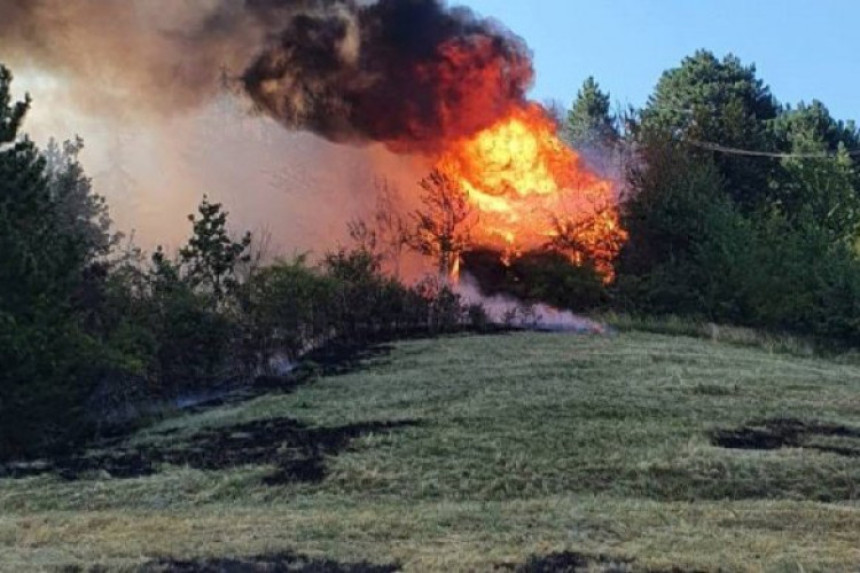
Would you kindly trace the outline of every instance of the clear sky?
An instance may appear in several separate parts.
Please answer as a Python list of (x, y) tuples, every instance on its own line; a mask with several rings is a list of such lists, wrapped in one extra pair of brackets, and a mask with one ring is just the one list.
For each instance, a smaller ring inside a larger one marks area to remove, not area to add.
[(860, 0), (459, 0), (479, 13), (499, 20), (527, 41), (535, 54), (537, 80), (533, 96), (536, 100), (557, 99), (568, 104), (587, 75), (594, 75), (604, 90), (610, 90), (613, 102), (642, 106), (664, 70), (678, 65), (683, 57), (705, 47), (720, 57), (732, 51), (746, 64), (755, 63), (759, 74), (781, 103), (793, 103), (818, 99), (824, 102), (836, 118), (860, 120)]

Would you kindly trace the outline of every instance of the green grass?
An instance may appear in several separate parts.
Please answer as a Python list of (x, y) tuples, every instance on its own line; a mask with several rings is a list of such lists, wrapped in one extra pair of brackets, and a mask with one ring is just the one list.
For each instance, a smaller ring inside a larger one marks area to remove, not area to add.
[[(373, 421), (416, 420), (419, 424), (359, 438), (348, 452), (326, 459), (327, 477), (319, 484), (264, 485), (272, 467), (248, 466), (213, 472), (169, 465), (153, 476), (122, 480), (94, 474), (81, 482), (66, 482), (55, 476), (0, 481), (0, 569), (23, 570), (98, 563), (114, 569), (129, 569), (159, 555), (184, 558), (255, 555), (287, 550), (345, 561), (400, 562), (405, 570), (490, 570), (501, 564), (523, 563), (530, 556), (566, 550), (633, 560), (634, 570), (653, 570), (853, 571), (860, 567), (860, 458), (805, 448), (769, 450), (722, 449), (711, 444), (710, 431), (783, 416), (860, 428), (860, 368), (849, 364), (699, 338), (628, 332), (610, 337), (527, 334), (404, 342), (355, 373), (321, 379), (288, 395), (273, 395), (191, 416), (167, 420), (132, 437), (134, 444), (178, 442), (204, 429), (285, 416), (323, 427)], [(821, 437), (818, 442), (856, 448), (860, 438)]]

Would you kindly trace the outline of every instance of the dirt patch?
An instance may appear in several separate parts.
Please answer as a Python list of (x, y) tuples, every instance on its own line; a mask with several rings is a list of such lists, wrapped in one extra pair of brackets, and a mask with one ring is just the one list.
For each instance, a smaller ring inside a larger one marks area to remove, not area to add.
[(276, 573), (392, 573), (400, 570), (399, 565), (378, 565), (367, 563), (344, 564), (324, 559), (315, 559), (289, 552), (272, 555), (235, 559), (231, 558), (185, 561), (170, 559), (161, 559), (142, 567), (139, 573), (221, 573), (225, 572), (236, 573), (254, 573), (259, 572)]
[(114, 478), (130, 478), (154, 474), (159, 464), (186, 465), (197, 469), (215, 470), (244, 465), (275, 465), (279, 469), (264, 481), (270, 485), (297, 482), (320, 482), (325, 476), (325, 457), (335, 455), (350, 447), (352, 440), (365, 435), (384, 432), (418, 424), (413, 420), (362, 423), (342, 426), (312, 428), (299, 421), (288, 418), (277, 418), (205, 430), (194, 435), (187, 440), (167, 447), (144, 446), (133, 448), (116, 448), (108, 452), (77, 456), (33, 464), (12, 464), (0, 467), (0, 477), (24, 477), (53, 472), (68, 480), (75, 480), (90, 472), (103, 472)]
[(813, 449), (823, 452), (852, 457), (860, 457), (860, 429), (842, 425), (801, 420), (794, 418), (775, 418), (764, 420), (754, 421), (737, 428), (716, 430), (711, 433), (711, 441), (713, 445), (729, 449), (774, 450), (784, 448), (802, 448)]

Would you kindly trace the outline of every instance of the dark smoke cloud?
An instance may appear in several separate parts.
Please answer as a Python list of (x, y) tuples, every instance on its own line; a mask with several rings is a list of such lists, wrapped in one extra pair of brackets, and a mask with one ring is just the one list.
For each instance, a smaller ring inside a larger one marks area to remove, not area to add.
[(513, 104), (522, 101), (532, 80), (531, 57), (523, 42), (490, 21), (478, 19), (465, 9), (449, 10), (435, 0), (383, 0), (362, 8), (338, 3), (321, 12), (296, 15), (243, 75), (244, 86), (257, 104), (290, 127), (310, 129), (333, 140), (364, 139), (387, 142), (392, 147), (406, 149), (431, 148), (453, 137), (467, 135), (488, 126)]
[(91, 107), (114, 105), (129, 111), (177, 112), (202, 105), (218, 94), (224, 77), (236, 79), (258, 109), (292, 129), (309, 130), (336, 142), (376, 141), (402, 152), (432, 151), (445, 140), (487, 127), (510, 107), (521, 102), (532, 81), (531, 55), (523, 42), (495, 22), (478, 18), (464, 8), (449, 8), (440, 0), (380, 0), (374, 3), (351, 0), (0, 0), (0, 62), (32, 64), (67, 78), (77, 100)]

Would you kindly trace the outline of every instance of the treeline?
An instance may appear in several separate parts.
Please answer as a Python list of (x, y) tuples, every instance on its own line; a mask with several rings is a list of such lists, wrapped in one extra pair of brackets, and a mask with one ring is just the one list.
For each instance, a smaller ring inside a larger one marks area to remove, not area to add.
[(468, 306), (443, 282), (429, 279), (409, 287), (381, 272), (382, 256), (366, 232), (354, 248), (327, 253), (319, 264), (312, 264), (304, 257), (268, 262), (250, 235), (234, 238), (228, 231), (227, 214), (220, 205), (204, 199), (190, 221), (190, 240), (172, 257), (160, 248), (148, 257), (113, 232), (105, 200), (94, 193), (78, 159), (81, 141), (51, 145), (43, 152), (19, 132), (30, 102), (13, 103), (10, 97), (11, 73), (0, 67), (0, 458), (62, 452), (89, 436), (104, 419), (104, 406), (112, 396), (137, 391), (154, 398), (231, 381), (249, 380), (324, 344), (359, 346), (369, 342), (415, 334), (436, 334), (487, 324), (482, 309)]
[(572, 144), (617, 162), (627, 185), (621, 215), (630, 237), (617, 263), (617, 281), (606, 289), (603, 305), (631, 313), (671, 315), (792, 332), (846, 344), (860, 343), (860, 263), (858, 259), (858, 231), (860, 227), (860, 132), (852, 122), (837, 121), (820, 101), (793, 107), (779, 104), (752, 66), (744, 66), (734, 55), (720, 59), (702, 50), (663, 75), (644, 109), (612, 113), (609, 96), (590, 78), (584, 83), (564, 125)]

